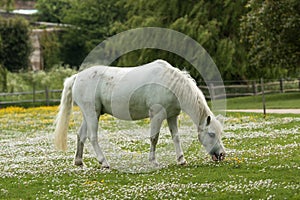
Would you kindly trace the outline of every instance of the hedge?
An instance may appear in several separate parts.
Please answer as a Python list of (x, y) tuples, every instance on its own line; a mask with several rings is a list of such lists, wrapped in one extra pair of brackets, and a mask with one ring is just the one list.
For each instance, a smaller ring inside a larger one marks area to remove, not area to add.
[(29, 33), (29, 24), (25, 19), (21, 18), (13, 18), (5, 19), (0, 17), (0, 53), (1, 51), (0, 58), (0, 63), (7, 69), (12, 72), (14, 71), (18, 71), (22, 69), (28, 69), (29, 63), (29, 56), (31, 52), (31, 47)]

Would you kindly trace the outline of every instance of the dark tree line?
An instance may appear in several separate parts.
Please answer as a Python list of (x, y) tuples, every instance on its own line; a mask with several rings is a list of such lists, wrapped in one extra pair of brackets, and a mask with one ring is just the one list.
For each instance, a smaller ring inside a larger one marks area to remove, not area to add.
[[(191, 37), (204, 47), (214, 60), (224, 80), (245, 80), (263, 77), (267, 78), (300, 77), (299, 46), (300, 24), (299, 19), (300, 1), (296, 0), (246, 0), (234, 1), (226, 0), (222, 1), (214, 0), (170, 0), (166, 1), (156, 0), (62, 0), (49, 1), (45, 0), (37, 0), (37, 6), (39, 12), (38, 19), (44, 21), (62, 23), (71, 25), (58, 35), (56, 40), (53, 35), (45, 37), (43, 47), (48, 56), (48, 62), (49, 68), (57, 62), (67, 64), (71, 66), (79, 66), (88, 53), (99, 43), (109, 37), (126, 30), (139, 27), (163, 27), (179, 31)], [(121, 66), (131, 66), (145, 63), (158, 58), (166, 59), (175, 66), (188, 69), (195, 78), (201, 79), (186, 61), (178, 56), (168, 52), (146, 49), (129, 53), (121, 57), (114, 64)]]

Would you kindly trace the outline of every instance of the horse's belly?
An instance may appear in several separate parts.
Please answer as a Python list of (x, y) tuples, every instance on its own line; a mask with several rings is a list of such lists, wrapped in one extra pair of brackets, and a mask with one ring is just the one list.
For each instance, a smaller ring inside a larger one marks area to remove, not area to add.
[(137, 120), (147, 118), (149, 117), (149, 107), (144, 104), (140, 102), (134, 101), (121, 101), (116, 99), (109, 102), (103, 103), (102, 108), (103, 113), (107, 113), (119, 119), (126, 120)]
[(166, 89), (159, 86), (147, 85), (135, 90), (134, 92), (125, 93), (118, 91), (113, 90), (112, 94), (109, 96), (112, 98), (102, 99), (102, 108), (104, 113), (110, 114), (120, 119), (125, 120), (137, 120), (141, 119), (148, 118), (150, 110), (153, 105), (159, 105), (163, 107), (169, 116), (178, 115), (180, 111), (179, 103), (176, 97), (171, 92)]
[(149, 117), (149, 108), (145, 103), (137, 101), (134, 101), (132, 100), (129, 105), (129, 110), (130, 116), (132, 120), (137, 120), (147, 118)]

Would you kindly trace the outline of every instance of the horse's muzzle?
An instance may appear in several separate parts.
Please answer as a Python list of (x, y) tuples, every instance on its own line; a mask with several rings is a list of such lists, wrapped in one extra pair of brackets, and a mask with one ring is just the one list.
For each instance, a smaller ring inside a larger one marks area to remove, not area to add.
[(219, 155), (216, 153), (215, 152), (212, 156), (212, 160), (215, 161), (221, 161), (225, 159), (225, 153), (220, 153)]

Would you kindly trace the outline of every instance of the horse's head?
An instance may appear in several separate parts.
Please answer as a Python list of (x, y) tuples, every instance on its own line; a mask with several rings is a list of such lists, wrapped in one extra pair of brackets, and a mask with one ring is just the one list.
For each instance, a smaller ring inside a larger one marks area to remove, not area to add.
[(208, 116), (203, 124), (198, 127), (198, 138), (205, 148), (207, 152), (211, 155), (213, 160), (216, 161), (220, 161), (224, 159), (225, 157), (225, 150), (221, 140), (222, 133), (223, 129), (222, 125), (223, 123), (221, 117), (223, 116), (218, 116), (216, 117), (212, 116)]

